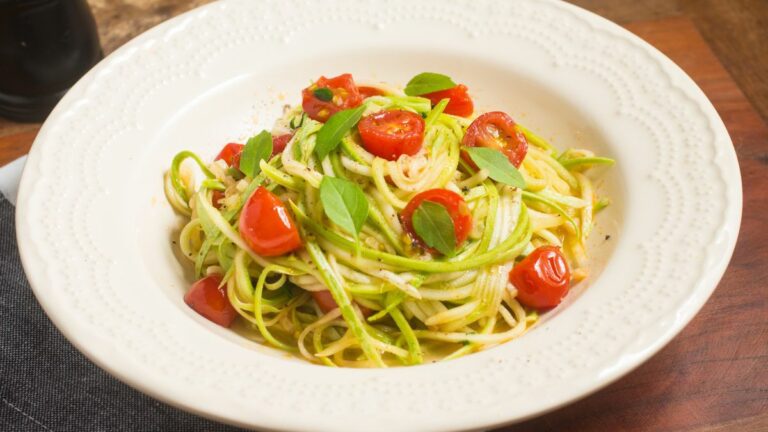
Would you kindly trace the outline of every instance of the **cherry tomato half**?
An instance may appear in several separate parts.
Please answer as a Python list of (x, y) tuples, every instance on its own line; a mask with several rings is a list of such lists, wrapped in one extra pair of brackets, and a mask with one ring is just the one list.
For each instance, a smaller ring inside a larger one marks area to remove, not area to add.
[(571, 276), (568, 264), (559, 247), (551, 246), (543, 246), (536, 249), (513, 268), (509, 276), (510, 281), (514, 284), (518, 291), (517, 299), (524, 305), (537, 309), (548, 309), (558, 305), (569, 289)]
[(412, 155), (418, 152), (421, 148), (424, 135), (425, 122), (421, 116), (412, 112), (401, 110), (389, 110), (375, 113), (362, 118), (358, 125), (358, 130), (366, 150), (375, 155), (388, 160), (397, 160), (402, 154)]
[(314, 300), (322, 311), (325, 313), (327, 313), (338, 307), (329, 290), (325, 290), (323, 291), (312, 291), (311, 294)]
[(292, 133), (288, 133), (281, 135), (277, 136), (273, 136), (273, 145), (272, 156), (282, 153), (285, 148), (290, 140), (292, 139), (293, 135)]
[(249, 198), (244, 206), (239, 219), (239, 228), (240, 234), (248, 245), (258, 254), (264, 256), (276, 256), (285, 254), (299, 248), (302, 243), (295, 222), (280, 199), (263, 187), (259, 187)]
[(370, 86), (358, 86), (358, 90), (362, 98), (365, 99), (374, 96), (381, 96), (386, 94), (384, 91), (378, 88)]
[[(496, 111), (482, 114), (472, 122), (467, 131), (462, 143), (464, 146), (471, 147), (478, 146), (492, 148), (500, 151), (506, 155), (510, 161), (515, 167), (519, 167), (527, 154), (528, 144), (524, 134), (515, 127), (516, 124), (510, 116), (502, 112)], [(469, 158), (465, 155), (465, 159), (469, 162)]]
[(449, 89), (426, 94), (421, 96), (430, 99), (433, 106), (437, 104), (443, 99), (449, 98), (450, 100), (444, 111), (447, 115), (448, 114), (464, 117), (470, 116), (474, 110), (474, 105), (472, 100), (468, 93), (468, 89), (465, 85), (461, 84)]
[(415, 231), (412, 220), (413, 214), (423, 201), (428, 201), (442, 205), (446, 209), (452, 220), (453, 224), (457, 247), (466, 240), (472, 228), (472, 218), (470, 210), (462, 196), (452, 191), (445, 189), (432, 189), (420, 193), (413, 197), (401, 213), (401, 217), (404, 228), (409, 235), (423, 247), (425, 247), (433, 253), (438, 253), (428, 247), (419, 237)]
[(232, 323), (237, 316), (237, 313), (230, 303), (226, 291), (226, 286), (220, 287), (222, 277), (216, 273), (199, 280), (193, 284), (189, 291), (185, 294), (184, 299), (185, 303), (198, 313), (209, 320), (223, 327), (230, 327)]
[(229, 143), (224, 146), (220, 152), (216, 157), (215, 160), (224, 160), (229, 167), (239, 168), (240, 158), (245, 145), (237, 143)]
[(329, 117), (339, 111), (356, 107), (362, 102), (362, 98), (354, 81), (352, 75), (347, 73), (331, 78), (326, 78), (322, 76), (314, 83), (303, 90), (302, 95), (303, 99), (302, 106), (304, 110), (311, 119), (322, 122), (327, 121)]
[[(333, 298), (331, 293), (327, 289), (322, 291), (315, 291), (311, 292), (312, 297), (319, 307), (325, 314), (339, 307)], [(372, 313), (372, 311), (366, 307), (358, 304), (360, 310), (364, 317), (369, 317)]]

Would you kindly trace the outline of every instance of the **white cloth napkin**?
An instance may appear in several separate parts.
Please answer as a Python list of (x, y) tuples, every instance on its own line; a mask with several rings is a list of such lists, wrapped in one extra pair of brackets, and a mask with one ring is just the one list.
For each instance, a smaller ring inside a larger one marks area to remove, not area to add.
[(15, 206), (16, 202), (20, 179), (27, 157), (23, 156), (0, 168), (0, 193)]

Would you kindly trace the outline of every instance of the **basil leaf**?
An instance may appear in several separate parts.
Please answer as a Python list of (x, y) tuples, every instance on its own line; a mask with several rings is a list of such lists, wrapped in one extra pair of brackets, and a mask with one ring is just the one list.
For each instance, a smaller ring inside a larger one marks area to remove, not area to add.
[(240, 170), (247, 176), (254, 178), (260, 171), (260, 160), (268, 160), (271, 155), (273, 147), (271, 132), (265, 130), (257, 135), (249, 139), (242, 152), (240, 160)]
[(331, 101), (333, 97), (333, 92), (328, 88), (323, 88), (325, 87), (321, 88), (318, 88), (313, 91), (314, 96), (318, 99), (326, 102)]
[(325, 213), (329, 219), (346, 231), (353, 235), (357, 239), (359, 233), (368, 216), (369, 210), (368, 202), (362, 189), (354, 182), (336, 177), (324, 176), (321, 182), (319, 190), (321, 202)]
[(506, 155), (495, 149), (480, 147), (470, 147), (465, 149), (473, 161), (479, 168), (487, 170), (490, 178), (500, 183), (503, 183), (514, 187), (521, 188), (525, 188), (525, 183), (524, 179), (518, 170), (509, 160)]
[(340, 111), (331, 116), (318, 132), (314, 152), (321, 161), (338, 146), (345, 134), (355, 126), (362, 116), (366, 106), (362, 105), (356, 108)]
[(415, 76), (409, 81), (404, 90), (405, 94), (409, 96), (417, 96), (438, 91), (450, 89), (458, 85), (448, 76), (441, 74), (428, 72), (424, 72)]
[(445, 207), (440, 204), (428, 201), (423, 201), (415, 211), (412, 217), (412, 223), (415, 231), (419, 238), (423, 241), (430, 247), (436, 249), (446, 256), (451, 256), (455, 253), (456, 243), (455, 230), (453, 221)]

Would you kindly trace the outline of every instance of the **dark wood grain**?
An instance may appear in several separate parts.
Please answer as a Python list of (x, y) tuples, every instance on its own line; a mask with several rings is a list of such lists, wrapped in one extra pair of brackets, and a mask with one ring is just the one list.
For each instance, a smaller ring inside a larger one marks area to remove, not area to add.
[(676, 61), (701, 87), (716, 107), (731, 134), (740, 162), (744, 188), (744, 209), (742, 226), (734, 256), (718, 288), (700, 313), (666, 348), (632, 373), (599, 392), (570, 406), (531, 421), (503, 429), (508, 432), (531, 431), (668, 431), (672, 430), (715, 431), (768, 431), (768, 299), (765, 289), (768, 284), (768, 236), (765, 223), (768, 210), (768, 129), (689, 20), (680, 18), (631, 24), (627, 27)]
[(101, 43), (105, 52), (110, 53), (131, 39), (148, 29), (179, 14), (212, 1), (213, 0), (88, 0), (98, 24)]
[(12, 161), (26, 154), (31, 146), (37, 134), (39, 127), (28, 128), (30, 129), (25, 128), (20, 131), (0, 137), (0, 166)]
[[(744, 188), (744, 210), (743, 223), (734, 257), (720, 285), (702, 311), (685, 330), (655, 357), (624, 378), (593, 395), (562, 409), (530, 421), (503, 429), (510, 432), (527, 431), (572, 431), (587, 430), (610, 431), (768, 431), (768, 294), (768, 236), (765, 222), (768, 211), (768, 128), (750, 103), (765, 107), (765, 93), (760, 86), (767, 83), (768, 65), (764, 51), (768, 37), (755, 44), (768, 28), (765, 22), (768, 0), (644, 0), (574, 0), (574, 2), (620, 22), (667, 54), (692, 76), (710, 98), (724, 120), (734, 142), (741, 166)], [(208, 0), (89, 0), (94, 9), (105, 51), (110, 52), (150, 26)], [(40, 125), (22, 125), (0, 120), (0, 166), (27, 151)], [(738, 86), (706, 43), (711, 44), (737, 78)], [(671, 16), (685, 16), (691, 19), (657, 19)]]
[(764, 121), (768, 121), (768, 0), (569, 0), (569, 1), (623, 25), (634, 22), (676, 17), (686, 17), (692, 20), (707, 42), (754, 106)]

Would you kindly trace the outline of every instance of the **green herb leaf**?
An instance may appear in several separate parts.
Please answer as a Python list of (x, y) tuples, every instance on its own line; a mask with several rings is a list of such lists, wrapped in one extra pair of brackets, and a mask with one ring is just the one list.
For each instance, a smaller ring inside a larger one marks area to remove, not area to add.
[(321, 88), (318, 88), (313, 91), (314, 96), (318, 99), (326, 102), (331, 101), (333, 97), (333, 92), (328, 88), (323, 88), (325, 87)]
[(356, 108), (340, 111), (330, 117), (318, 132), (316, 143), (314, 150), (315, 153), (321, 161), (338, 146), (345, 134), (355, 126), (362, 116), (366, 106), (362, 106)]
[(413, 77), (408, 83), (404, 91), (407, 96), (417, 96), (443, 90), (446, 90), (457, 86), (457, 84), (448, 76), (441, 74), (428, 72), (424, 72)]
[(490, 178), (498, 182), (519, 188), (525, 188), (525, 183), (524, 179), (520, 173), (504, 154), (497, 150), (483, 147), (470, 147), (465, 149), (475, 163), (479, 168), (487, 170)]
[(362, 189), (355, 183), (351, 181), (335, 177), (325, 176), (322, 180), (319, 188), (321, 201), (325, 213), (329, 219), (346, 231), (353, 235), (356, 239), (362, 227), (368, 216), (369, 210), (368, 202)]
[(412, 221), (415, 232), (429, 247), (436, 249), (446, 256), (451, 256), (455, 253), (456, 243), (455, 230), (453, 221), (445, 207), (440, 204), (428, 201), (423, 201), (413, 214)]
[(260, 165), (260, 160), (269, 160), (273, 149), (272, 136), (270, 132), (265, 130), (257, 135), (249, 139), (242, 152), (240, 162), (240, 170), (246, 175), (253, 178), (261, 172)]

